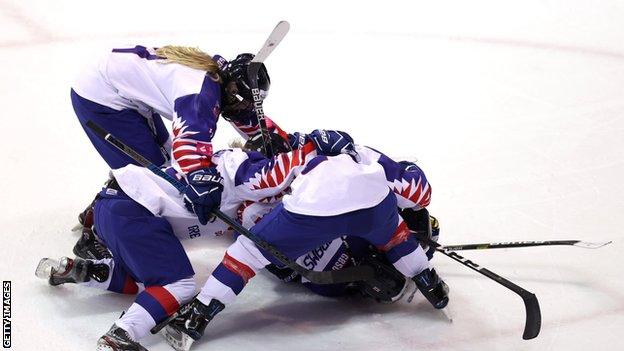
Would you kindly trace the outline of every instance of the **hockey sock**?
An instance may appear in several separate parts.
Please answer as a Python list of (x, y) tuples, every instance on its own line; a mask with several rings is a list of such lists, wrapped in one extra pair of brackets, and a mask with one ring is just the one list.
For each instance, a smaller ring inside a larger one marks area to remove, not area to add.
[(225, 304), (231, 303), (242, 290), (248, 281), (261, 269), (270, 263), (260, 252), (250, 239), (243, 236), (239, 236), (236, 242), (229, 247), (222, 261), (212, 273), (197, 297), (203, 303), (208, 305), (213, 298), (218, 300)]
[(408, 277), (412, 277), (421, 272), (425, 269), (429, 268), (429, 262), (425, 253), (408, 229), (404, 221), (400, 220), (399, 224), (395, 232), (388, 242), (383, 246), (377, 248), (386, 253), (386, 256), (396, 269), (404, 275)]
[(144, 308), (139, 304), (135, 302), (130, 307), (123, 315), (120, 319), (115, 322), (116, 325), (127, 332), (131, 339), (137, 341), (149, 333), (149, 330), (156, 325), (154, 320), (145, 308)]
[(148, 334), (151, 328), (177, 311), (181, 304), (183, 304), (191, 300), (195, 293), (196, 285), (194, 279), (191, 277), (163, 286), (147, 286), (145, 290), (138, 294), (136, 300), (124, 315), (119, 320), (115, 322), (119, 327), (127, 331), (131, 338), (138, 340)]

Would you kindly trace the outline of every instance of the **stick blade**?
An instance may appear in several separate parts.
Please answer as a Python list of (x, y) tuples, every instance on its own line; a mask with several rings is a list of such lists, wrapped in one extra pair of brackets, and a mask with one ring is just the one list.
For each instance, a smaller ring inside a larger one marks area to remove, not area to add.
[(596, 242), (596, 243), (580, 241), (576, 243), (575, 242), (574, 246), (584, 248), (591, 249), (595, 249), (608, 245), (612, 243), (612, 241), (600, 242)]
[(282, 40), (288, 32), (290, 28), (290, 24), (286, 21), (280, 21), (273, 30), (262, 47), (252, 60), (251, 62), (264, 62), (265, 60), (274, 49)]
[(541, 328), (541, 312), (539, 304), (536, 295), (531, 293), (528, 293), (521, 296), (524, 302), (526, 311), (526, 319), (525, 326), (523, 334), (523, 339), (528, 340), (532, 339), (538, 336), (540, 332)]

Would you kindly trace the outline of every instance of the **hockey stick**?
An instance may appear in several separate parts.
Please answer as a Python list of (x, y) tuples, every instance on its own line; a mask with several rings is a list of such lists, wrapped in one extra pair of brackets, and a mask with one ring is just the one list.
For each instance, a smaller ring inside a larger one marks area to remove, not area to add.
[(442, 246), (441, 248), (454, 251), (465, 250), (478, 250), (487, 249), (510, 248), (516, 248), (540, 246), (574, 246), (589, 249), (596, 249), (612, 243), (612, 241), (600, 242), (595, 243), (576, 240), (552, 240), (550, 241), (530, 241), (508, 242), (490, 243), (468, 244), (446, 245)]
[(262, 105), (263, 101), (258, 88), (258, 73), (264, 61), (281, 41), (289, 31), (290, 26), (287, 21), (280, 21), (273, 30), (262, 47), (249, 64), (247, 69), (247, 73), (249, 80), (251, 90), (254, 104), (254, 109), (260, 128), (260, 130), (265, 151), (268, 157), (273, 157), (274, 155), (271, 143)]
[(541, 313), (538, 301), (536, 295), (526, 290), (512, 282), (489, 270), (480, 266), (474, 262), (442, 246), (436, 242), (428, 238), (425, 233), (413, 232), (418, 240), (426, 244), (435, 248), (435, 250), (471, 269), (493, 280), (514, 292), (520, 296), (524, 302), (526, 313), (526, 320), (523, 335), (523, 339), (528, 340), (537, 337), (541, 328)]
[[(253, 241), (258, 247), (263, 249), (272, 255), (282, 263), (312, 282), (318, 284), (332, 284), (368, 280), (374, 276), (374, 272), (372, 268), (367, 266), (360, 266), (350, 267), (335, 271), (315, 271), (307, 269), (293, 261), (276, 248), (264, 240), (258, 237), (218, 209), (215, 209), (213, 214), (241, 234)], [(130, 147), (112, 135), (93, 121), (89, 121), (85, 124), (97, 135), (114, 146), (122, 152), (140, 164), (167, 181), (181, 193), (185, 191), (186, 187), (183, 183), (166, 173)]]

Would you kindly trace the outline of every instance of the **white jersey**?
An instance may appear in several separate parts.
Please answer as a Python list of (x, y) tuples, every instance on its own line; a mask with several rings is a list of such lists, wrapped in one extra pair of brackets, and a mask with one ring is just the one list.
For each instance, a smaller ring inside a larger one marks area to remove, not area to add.
[[(212, 146), (211, 141), (215, 133), (220, 112), (221, 90), (220, 84), (204, 71), (176, 63), (168, 63), (161, 57), (156, 56), (155, 49), (138, 46), (132, 48), (114, 49), (99, 60), (91, 63), (80, 75), (72, 88), (82, 98), (118, 111), (127, 110), (136, 111), (147, 120), (153, 131), (155, 123), (153, 119), (163, 117), (173, 121), (172, 126), (173, 136), (171, 147), (173, 166), (183, 173), (187, 174), (195, 170), (211, 166)], [(123, 118), (115, 114), (103, 113), (99, 116), (114, 118)], [(133, 114), (129, 113), (127, 118), (132, 118)]]
[(148, 117), (155, 112), (168, 119), (173, 121), (174, 113), (174, 102), (180, 97), (187, 95), (199, 93), (206, 76), (206, 72), (175, 63), (165, 64), (155, 56), (154, 48), (137, 47), (132, 49), (114, 49), (106, 54), (100, 59), (93, 62), (82, 71), (72, 87), (79, 96), (116, 110), (132, 109), (140, 112)]
[(377, 162), (365, 163), (357, 163), (347, 154), (330, 157), (318, 156), (310, 161), (299, 177), (295, 178), (291, 185), (291, 193), (284, 196), (283, 201), (285, 210), (295, 213), (314, 216), (332, 216), (354, 211), (373, 207), (381, 202), (389, 193), (389, 189), (386, 184), (384, 170)]
[[(421, 170), (414, 166), (406, 167), (369, 148), (357, 147), (361, 157), (361, 162), (355, 162), (348, 154), (330, 157), (317, 155), (312, 144), (300, 149), (268, 159), (255, 152), (245, 152), (239, 149), (223, 150), (213, 155), (212, 161), (223, 178), (224, 191), (222, 195), (221, 210), (230, 217), (239, 219), (248, 229), (279, 201), (283, 201), (285, 209), (294, 213), (316, 216), (332, 216), (372, 207), (380, 203), (392, 189), (399, 202), (399, 207), (419, 208), (428, 205), (431, 189)], [(220, 220), (201, 226), (196, 216), (185, 208), (183, 197), (174, 186), (145, 168), (130, 165), (113, 171), (114, 176), (125, 193), (156, 216), (163, 217), (168, 220), (178, 238), (185, 239), (209, 235), (219, 235), (229, 228)], [(177, 174), (179, 180), (185, 181), (182, 175)], [(401, 202), (410, 206), (400, 206)]]
[[(272, 179), (269, 183), (273, 186), (261, 187), (267, 184), (267, 174), (262, 174), (262, 168), (270, 161), (256, 153), (249, 154), (238, 149), (220, 151), (213, 156), (212, 161), (223, 178), (224, 190), (222, 196), (220, 210), (229, 216), (241, 220), (245, 227), (249, 228), (273, 207), (288, 187), (295, 173), (277, 182)], [(156, 216), (166, 218), (171, 225), (175, 235), (180, 239), (197, 238), (203, 236), (222, 235), (228, 228), (227, 224), (218, 219), (204, 226), (200, 224), (195, 214), (188, 211), (184, 204), (183, 195), (171, 184), (146, 168), (133, 165), (129, 165), (112, 171), (114, 176), (122, 190), (131, 198), (143, 206)], [(303, 150), (297, 150), (279, 159), (293, 158), (288, 166), (292, 171), (303, 168), (307, 159), (314, 156), (315, 152), (305, 155)], [(178, 174), (178, 180), (185, 180)]]

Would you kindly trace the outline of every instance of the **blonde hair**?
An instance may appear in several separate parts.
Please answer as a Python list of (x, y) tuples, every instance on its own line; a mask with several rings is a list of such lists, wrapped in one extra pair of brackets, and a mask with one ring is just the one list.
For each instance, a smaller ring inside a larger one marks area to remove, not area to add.
[(236, 139), (231, 139), (228, 144), (228, 147), (231, 148), (238, 148), (242, 149), (244, 145), (245, 141), (239, 138), (234, 138)]
[(220, 82), (220, 78), (218, 74), (219, 68), (217, 64), (210, 55), (200, 50), (199, 48), (180, 46), (167, 45), (156, 49), (156, 55), (163, 58), (166, 61), (163, 63), (176, 63), (207, 72), (215, 81)]

